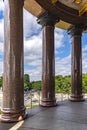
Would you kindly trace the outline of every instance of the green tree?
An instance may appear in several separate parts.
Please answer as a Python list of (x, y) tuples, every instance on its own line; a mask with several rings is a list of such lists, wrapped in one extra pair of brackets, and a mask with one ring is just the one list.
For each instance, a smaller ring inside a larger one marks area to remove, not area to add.
[(27, 91), (25, 90), (29, 90), (33, 87), (32, 86), (30, 82), (30, 78), (28, 74), (24, 74), (24, 90)]
[(86, 93), (87, 93), (87, 74), (83, 74), (82, 77), (82, 82), (83, 92)]
[(57, 75), (55, 78), (55, 89), (56, 93), (61, 93), (62, 89), (63, 85), (62, 87), (62, 82), (63, 76), (61, 75)]
[(1, 75), (0, 80), (0, 87), (3, 87), (3, 77)]
[[(71, 76), (67, 76), (57, 75), (55, 78), (55, 89), (56, 93), (70, 93), (71, 89)], [(28, 74), (25, 74), (24, 77), (24, 82), (25, 80), (24, 85), (25, 90), (29, 89), (33, 88), (31, 89), (37, 90), (41, 89), (42, 83), (41, 81), (34, 81), (30, 82), (30, 79)], [(83, 92), (87, 92), (87, 74), (83, 74), (82, 76), (82, 80)]]
[(69, 76), (64, 76), (62, 84), (63, 84), (62, 87), (63, 87), (62, 90), (63, 93), (70, 93), (71, 85), (71, 77)]
[(41, 88), (41, 83), (42, 85), (41, 81), (32, 81), (32, 89), (36, 90), (40, 90)]
[(70, 93), (70, 87), (71, 85), (70, 80), (70, 76), (66, 76), (58, 75), (55, 77), (55, 89), (56, 93)]

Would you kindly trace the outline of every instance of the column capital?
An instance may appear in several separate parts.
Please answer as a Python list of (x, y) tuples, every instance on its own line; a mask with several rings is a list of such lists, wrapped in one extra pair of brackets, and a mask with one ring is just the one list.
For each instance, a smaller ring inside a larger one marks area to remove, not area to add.
[(59, 21), (59, 18), (53, 15), (48, 12), (45, 13), (37, 19), (37, 23), (43, 25), (41, 26), (46, 26), (51, 25), (49, 26), (54, 26), (56, 23), (57, 22)]
[(82, 24), (77, 24), (79, 25), (74, 25), (69, 28), (68, 30), (68, 34), (72, 35), (70, 36), (81, 35), (83, 31), (85, 28), (86, 27)]

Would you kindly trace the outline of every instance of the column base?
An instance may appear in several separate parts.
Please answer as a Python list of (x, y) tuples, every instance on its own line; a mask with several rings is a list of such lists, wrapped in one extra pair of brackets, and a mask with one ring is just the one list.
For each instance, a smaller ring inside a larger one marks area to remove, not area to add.
[(27, 113), (25, 112), (26, 108), (24, 106), (24, 108), (17, 110), (8, 109), (6, 108), (7, 109), (2, 109), (1, 113), (2, 112), (0, 119), (1, 122), (17, 122), (25, 119), (26, 117), (27, 119)]
[(85, 98), (84, 100), (83, 95), (79, 95), (71, 94), (69, 100), (74, 102), (78, 102), (85, 101)]
[(44, 107), (53, 107), (57, 106), (56, 99), (54, 100), (47, 99), (43, 99), (42, 98), (41, 103), (40, 105)]

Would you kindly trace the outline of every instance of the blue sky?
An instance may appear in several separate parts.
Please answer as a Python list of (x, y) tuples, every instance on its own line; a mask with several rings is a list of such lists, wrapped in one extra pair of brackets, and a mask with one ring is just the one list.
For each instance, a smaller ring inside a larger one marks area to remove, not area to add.
[[(29, 74), (31, 80), (40, 80), (42, 75), (42, 28), (41, 26), (37, 24), (36, 18), (30, 14), (25, 10), (24, 11), (24, 65), (24, 72)], [(70, 75), (71, 73), (71, 43), (70, 36), (66, 33), (68, 32), (57, 28), (55, 28), (55, 73), (56, 75), (60, 74), (65, 75)], [(3, 72), (3, 55), (4, 37), (4, 7), (3, 0), (0, 0), (0, 67), (0, 76)], [(83, 65), (83, 73), (87, 73), (87, 34), (83, 34), (82, 41), (82, 47)]]

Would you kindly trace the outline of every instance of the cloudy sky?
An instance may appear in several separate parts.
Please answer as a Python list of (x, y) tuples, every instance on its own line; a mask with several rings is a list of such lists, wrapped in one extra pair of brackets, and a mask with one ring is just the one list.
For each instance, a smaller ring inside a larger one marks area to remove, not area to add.
[[(41, 26), (37, 24), (37, 19), (30, 14), (25, 9), (24, 11), (24, 64), (25, 64), (24, 68), (24, 72), (29, 74), (30, 76), (30, 80), (40, 80), (42, 75), (42, 30)], [(58, 75), (70, 75), (71, 73), (71, 42), (70, 38), (69, 34), (68, 36), (66, 31), (56, 28), (55, 29), (55, 74)], [(0, 75), (2, 75), (3, 71), (3, 57), (4, 35), (4, 7), (3, 0), (0, 0)], [(82, 47), (83, 65), (83, 73), (87, 73), (87, 35), (85, 34), (83, 34), (82, 41)]]

